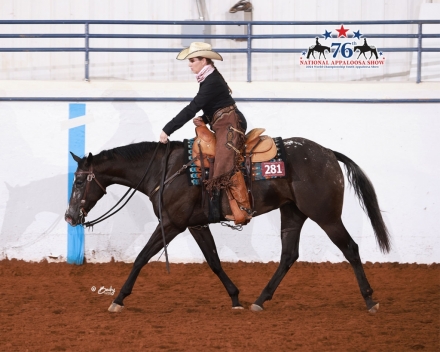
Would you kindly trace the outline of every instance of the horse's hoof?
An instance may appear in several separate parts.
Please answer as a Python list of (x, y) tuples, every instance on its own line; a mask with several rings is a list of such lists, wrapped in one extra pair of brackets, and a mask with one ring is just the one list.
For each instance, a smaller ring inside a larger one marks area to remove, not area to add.
[(379, 303), (376, 304), (371, 308), (367, 311), (370, 311), (368, 312), (373, 314), (376, 313), (379, 309)]
[(263, 311), (263, 307), (260, 306), (256, 304), (252, 304), (250, 308), (250, 310), (256, 312)]
[(122, 306), (113, 302), (112, 303), (108, 309), (109, 312), (118, 312), (118, 313), (122, 311), (124, 307), (125, 306)]
[(234, 310), (242, 310), (245, 308), (242, 306), (235, 306), (231, 308)]

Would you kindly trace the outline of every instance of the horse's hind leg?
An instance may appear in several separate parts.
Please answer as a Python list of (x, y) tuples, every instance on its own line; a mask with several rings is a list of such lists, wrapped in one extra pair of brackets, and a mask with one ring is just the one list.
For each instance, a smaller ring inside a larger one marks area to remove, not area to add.
[(243, 308), (238, 299), (239, 291), (238, 289), (224, 271), (221, 264), (217, 251), (215, 243), (211, 232), (208, 226), (204, 226), (200, 227), (190, 227), (188, 228), (201, 250), (208, 264), (212, 270), (218, 277), (223, 284), (232, 300), (232, 309), (241, 309)]
[(251, 310), (255, 311), (259, 311), (263, 310), (264, 301), (271, 300), (275, 291), (290, 268), (299, 256), (299, 246), (300, 232), (304, 223), (307, 218), (297, 207), (294, 203), (284, 204), (280, 209), (281, 213), (281, 235), (282, 249), (280, 263), (275, 273), (256, 301), (251, 305)]
[(327, 234), (332, 241), (342, 252), (351, 265), (353, 269), (362, 295), (364, 299), (369, 312), (374, 313), (378, 310), (379, 304), (373, 301), (372, 296), (373, 290), (370, 286), (365, 274), (359, 254), (358, 246), (351, 237), (343, 224), (341, 219), (338, 219), (338, 221), (323, 225), (324, 224), (319, 224)]

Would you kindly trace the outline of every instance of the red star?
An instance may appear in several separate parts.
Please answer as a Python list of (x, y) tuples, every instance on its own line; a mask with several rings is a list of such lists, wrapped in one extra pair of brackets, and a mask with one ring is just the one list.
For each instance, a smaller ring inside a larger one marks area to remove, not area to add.
[(343, 25), (342, 24), (340, 29), (336, 29), (336, 30), (339, 34), (338, 33), (338, 38), (343, 36), (344, 37), (348, 38), (347, 37), (347, 31), (350, 29), (345, 29)]

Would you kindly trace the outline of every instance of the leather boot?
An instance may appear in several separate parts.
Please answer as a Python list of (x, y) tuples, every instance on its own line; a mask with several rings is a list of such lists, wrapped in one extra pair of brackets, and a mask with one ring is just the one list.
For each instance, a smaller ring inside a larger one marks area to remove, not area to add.
[(241, 172), (239, 171), (232, 176), (230, 180), (232, 184), (226, 190), (228, 197), (229, 203), (233, 214), (224, 216), (226, 219), (234, 221), (236, 225), (245, 225), (250, 221), (252, 217), (247, 210), (251, 211), (248, 193), (244, 178)]

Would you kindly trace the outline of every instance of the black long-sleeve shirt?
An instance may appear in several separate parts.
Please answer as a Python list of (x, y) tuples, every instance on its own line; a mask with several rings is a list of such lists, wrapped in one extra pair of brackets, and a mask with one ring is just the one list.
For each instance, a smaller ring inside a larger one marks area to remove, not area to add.
[(202, 118), (205, 123), (210, 123), (213, 115), (217, 110), (231, 105), (235, 104), (234, 100), (231, 96), (227, 84), (216, 68), (210, 75), (208, 75), (200, 85), (198, 93), (188, 106), (181, 110), (181, 112), (164, 126), (163, 131), (169, 136), (174, 132), (195, 116), (201, 110), (203, 110)]

